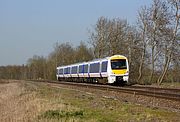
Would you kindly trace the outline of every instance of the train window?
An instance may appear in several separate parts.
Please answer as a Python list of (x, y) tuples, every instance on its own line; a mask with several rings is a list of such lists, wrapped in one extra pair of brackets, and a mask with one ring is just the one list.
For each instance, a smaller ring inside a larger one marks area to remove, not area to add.
[(64, 70), (64, 74), (68, 74), (68, 68), (65, 68)]
[(63, 73), (63, 69), (59, 69), (59, 74), (62, 75)]
[(102, 62), (101, 72), (107, 72), (107, 66), (108, 62), (107, 61), (103, 61), (105, 62)]
[(93, 63), (95, 64), (90, 64), (90, 73), (98, 73), (100, 68), (100, 63)]
[(114, 69), (127, 69), (126, 63), (126, 59), (117, 59), (115, 60), (111, 60), (111, 68)]
[(88, 64), (87, 64), (85, 65), (84, 66), (84, 73), (88, 73)]
[(80, 65), (79, 68), (79, 73), (83, 73), (83, 65)]
[(71, 74), (76, 74), (77, 72), (77, 66), (73, 66), (71, 70)]
[(70, 67), (68, 67), (64, 69), (64, 74), (70, 74)]
[(70, 74), (70, 67), (68, 67), (67, 70), (67, 74)]

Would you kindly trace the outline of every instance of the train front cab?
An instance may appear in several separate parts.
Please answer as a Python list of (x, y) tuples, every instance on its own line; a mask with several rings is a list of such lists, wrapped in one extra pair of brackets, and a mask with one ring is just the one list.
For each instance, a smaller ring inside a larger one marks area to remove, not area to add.
[(117, 55), (110, 57), (109, 64), (110, 71), (109, 75), (110, 74), (108, 78), (108, 82), (111, 83), (120, 84), (124, 85), (124, 84), (128, 83), (129, 74), (129, 70), (128, 61), (126, 57), (120, 55)]

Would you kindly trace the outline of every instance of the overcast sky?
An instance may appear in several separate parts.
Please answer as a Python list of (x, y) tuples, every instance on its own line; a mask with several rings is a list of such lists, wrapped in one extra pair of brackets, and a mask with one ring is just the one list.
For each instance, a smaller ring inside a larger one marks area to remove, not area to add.
[(58, 43), (69, 42), (73, 44), (74, 46), (78, 45), (80, 41), (88, 41), (88, 29), (92, 29), (92, 26), (95, 25), (99, 17), (104, 16), (110, 18), (116, 18), (127, 19), (130, 24), (135, 24), (137, 19), (137, 13), (141, 6), (150, 4), (152, 0), (0, 0), (0, 65), (19, 65), (26, 64), (28, 59), (32, 57), (33, 55), (46, 56), (53, 50), (53, 46), (58, 40)]

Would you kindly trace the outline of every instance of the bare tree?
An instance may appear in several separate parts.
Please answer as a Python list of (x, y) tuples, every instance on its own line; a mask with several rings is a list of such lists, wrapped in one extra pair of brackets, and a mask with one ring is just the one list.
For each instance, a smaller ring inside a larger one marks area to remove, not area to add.
[(47, 70), (46, 65), (46, 59), (42, 56), (40, 56), (34, 55), (32, 59), (31, 57), (28, 61), (28, 65), (27, 63), (29, 70), (29, 78), (32, 79), (46, 79), (46, 76), (43, 74), (46, 74), (46, 68)]
[(139, 30), (141, 34), (140, 33), (141, 37), (140, 35), (142, 42), (142, 52), (140, 61), (139, 70), (139, 75), (137, 80), (138, 82), (140, 81), (142, 77), (142, 73), (144, 65), (145, 58), (147, 47), (148, 38), (147, 40), (147, 34), (149, 23), (149, 14), (150, 14), (148, 9), (145, 7), (140, 9), (142, 10), (140, 11), (139, 12), (139, 16), (138, 20)]
[(80, 62), (89, 61), (93, 59), (93, 55), (92, 55), (90, 50), (86, 45), (84, 42), (81, 42), (79, 46), (76, 47), (75, 52), (75, 56), (74, 63)]
[(95, 59), (96, 58), (101, 58), (103, 57), (112, 55), (117, 54), (127, 54), (125, 53), (126, 49), (125, 44), (127, 33), (127, 31), (128, 25), (126, 20), (122, 20), (117, 18), (118, 19), (109, 19), (102, 17), (101, 16), (98, 20), (96, 25), (94, 29), (95, 31), (90, 33), (90, 43), (92, 46), (94, 50)]
[(158, 84), (161, 84), (167, 72), (172, 59), (175, 47), (180, 46), (175, 44), (178, 44), (177, 39), (179, 31), (180, 27), (179, 29), (180, 23), (180, 0), (168, 0), (168, 6), (169, 4), (171, 18), (169, 18), (171, 21), (170, 25), (167, 27), (166, 32), (166, 41), (169, 41), (165, 43), (169, 45), (165, 45), (165, 61), (162, 73), (158, 79)]
[(127, 22), (126, 20), (122, 20), (117, 18), (117, 19), (110, 20), (109, 25), (109, 27), (108, 27), (110, 31), (109, 32), (108, 40), (109, 44), (108, 43), (109, 47), (109, 51), (108, 53), (109, 55), (120, 54), (126, 54), (127, 56), (127, 46), (126, 42), (127, 43), (128, 27), (129, 27)]
[(142, 44), (141, 46), (142, 40), (141, 42), (140, 34), (135, 27), (129, 27), (127, 31), (126, 43), (125, 41), (125, 43), (127, 48), (126, 49), (127, 52), (126, 53), (127, 56), (129, 61), (130, 73), (130, 82), (135, 83), (133, 82), (137, 82), (138, 74), (138, 70), (140, 63), (139, 61), (141, 60), (142, 48)]
[(107, 37), (108, 37), (107, 34), (107, 29), (108, 19), (103, 17), (100, 17), (98, 20), (96, 25), (95, 26), (95, 30), (94, 32), (90, 32), (90, 44), (91, 44), (93, 48), (94, 56), (96, 58), (101, 58), (105, 56), (106, 54), (107, 56), (106, 52), (107, 48), (107, 40), (108, 42)]
[(150, 15), (149, 20), (150, 25), (148, 27), (148, 33), (149, 45), (148, 45), (151, 51), (151, 71), (149, 81), (150, 82), (152, 81), (154, 73), (156, 60), (158, 56), (161, 52), (160, 51), (160, 45), (162, 45), (163, 35), (162, 30), (166, 29), (165, 28), (169, 23), (168, 8), (165, 1), (160, 0), (153, 0), (153, 3), (151, 7), (150, 8)]

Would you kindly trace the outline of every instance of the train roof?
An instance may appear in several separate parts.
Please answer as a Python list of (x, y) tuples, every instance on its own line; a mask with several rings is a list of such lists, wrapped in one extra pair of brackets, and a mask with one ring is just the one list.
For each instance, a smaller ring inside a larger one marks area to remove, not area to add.
[(112, 56), (111, 56), (103, 58), (94, 59), (90, 61), (85, 62), (81, 62), (68, 65), (66, 65), (58, 66), (57, 68), (67, 67), (79, 65), (87, 63), (99, 61), (108, 59), (107, 60), (110, 58), (118, 57), (122, 57), (127, 58), (125, 56), (121, 55), (114, 55)]

